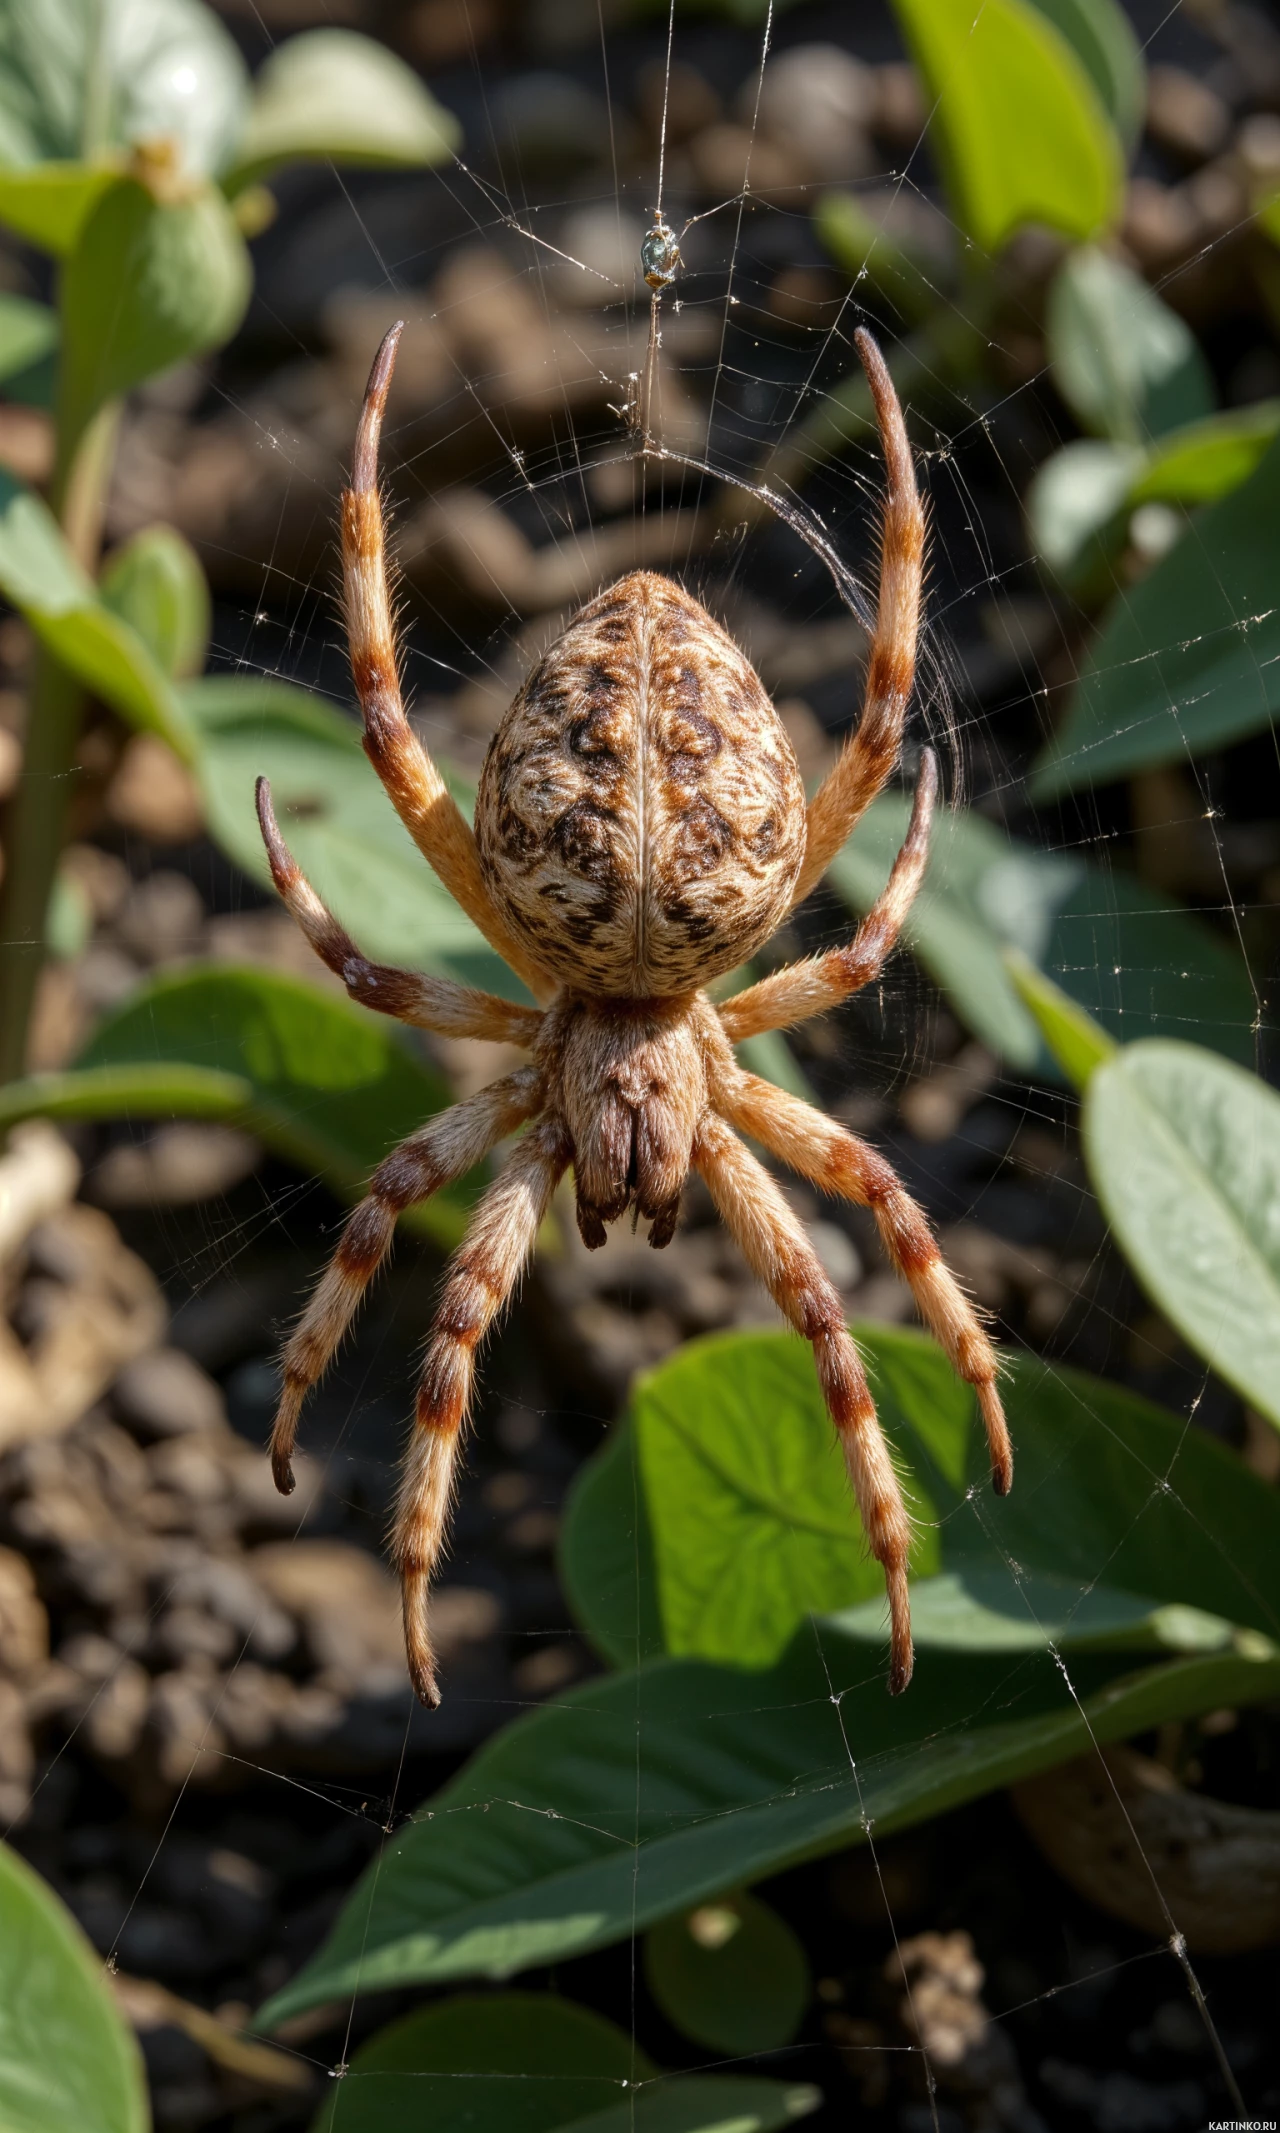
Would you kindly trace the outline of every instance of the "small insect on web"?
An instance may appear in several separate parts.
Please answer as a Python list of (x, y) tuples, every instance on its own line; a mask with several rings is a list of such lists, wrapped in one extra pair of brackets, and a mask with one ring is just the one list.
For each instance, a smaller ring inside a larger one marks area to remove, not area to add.
[[(430, 1121), (384, 1159), (287, 1347), (271, 1452), (277, 1485), (287, 1493), (301, 1404), (336, 1352), (404, 1211), (462, 1176), (525, 1127), (450, 1264), (424, 1364), (394, 1530), (410, 1673), (424, 1703), (438, 1702), (426, 1593), (445, 1541), (460, 1436), (470, 1405), (477, 1348), (517, 1287), (560, 1179), (572, 1169), (580, 1233), (591, 1250), (628, 1210), (646, 1218), (653, 1248), (671, 1242), (687, 1175), (696, 1170), (753, 1272), (812, 1351), (868, 1540), (884, 1571), (890, 1609), (890, 1689), (906, 1688), (913, 1662), (907, 1575), (911, 1528), (840, 1296), (776, 1182), (738, 1136), (745, 1135), (823, 1189), (871, 1210), (888, 1256), (959, 1376), (975, 1388), (998, 1492), (1011, 1486), (1012, 1458), (990, 1339), (943, 1261), (926, 1219), (882, 1157), (824, 1114), (738, 1066), (734, 1043), (823, 1013), (879, 977), (922, 880), (938, 783), (936, 759), (925, 750), (909, 829), (883, 892), (846, 946), (781, 969), (716, 1006), (703, 988), (748, 961), (813, 889), (897, 764), (914, 674), (925, 530), (901, 409), (876, 342), (864, 331), (856, 341), (875, 403), (888, 474), (878, 605), (861, 716), (832, 772), (808, 804), (785, 729), (747, 658), (707, 611), (668, 577), (636, 570), (590, 601), (531, 671), (495, 733), (481, 775), (474, 827), (466, 821), (404, 713), (387, 587), (377, 449), (400, 329), (387, 334), (371, 371), (341, 518), (347, 627), (366, 752), (417, 846), (488, 942), (529, 985), (539, 1007), (522, 1007), (447, 980), (369, 962), (308, 884), (279, 834), (266, 781), (258, 781), (259, 818), (276, 886), (315, 950), (363, 1005), (435, 1032), (516, 1043), (533, 1061)], [(656, 303), (679, 267), (679, 241), (657, 215), (643, 258)]]

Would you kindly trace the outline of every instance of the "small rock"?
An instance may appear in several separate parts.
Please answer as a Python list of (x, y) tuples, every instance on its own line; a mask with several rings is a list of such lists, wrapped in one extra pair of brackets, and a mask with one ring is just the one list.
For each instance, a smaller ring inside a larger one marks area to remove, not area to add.
[(94, 1198), (105, 1206), (183, 1205), (226, 1194), (254, 1172), (263, 1156), (260, 1144), (249, 1135), (216, 1124), (178, 1123), (161, 1126), (146, 1141), (112, 1148), (94, 1169), (90, 1183)]
[(226, 1408), (220, 1388), (181, 1350), (163, 1346), (135, 1359), (117, 1376), (111, 1395), (118, 1414), (145, 1441), (181, 1436), (226, 1426)]
[[(199, 836), (204, 828), (204, 810), (200, 791), (189, 771), (163, 740), (151, 733), (135, 733), (128, 741), (104, 797), (105, 812), (113, 822), (156, 846), (187, 844)], [(203, 915), (202, 908), (196, 917), (197, 927)]]
[(874, 104), (870, 119), (871, 131), (892, 149), (911, 151), (919, 144), (928, 119), (928, 108), (920, 80), (915, 68), (905, 61), (880, 66), (872, 70), (874, 86)]
[(23, 1682), (38, 1672), (47, 1659), (49, 1644), (48, 1616), (37, 1594), (35, 1578), (25, 1557), (10, 1549), (0, 1547), (0, 1670), (15, 1681)]
[(834, 1223), (819, 1221), (808, 1224), (808, 1236), (823, 1268), (838, 1289), (847, 1290), (854, 1288), (862, 1277), (862, 1263), (856, 1248), (847, 1234)]
[(146, 963), (157, 965), (194, 952), (198, 948), (205, 917), (204, 905), (196, 888), (186, 876), (170, 870), (158, 870), (130, 889), (116, 918), (115, 930), (122, 945)]
[(219, 1774), (225, 1735), (212, 1714), (222, 1686), (205, 1664), (193, 1662), (161, 1676), (153, 1682), (146, 1729), (154, 1742), (157, 1774), (165, 1785), (177, 1787), (192, 1781), (198, 1785), (213, 1782)]
[(169, 1611), (207, 1614), (225, 1626), (260, 1659), (279, 1658), (291, 1650), (296, 1640), (291, 1619), (253, 1574), (239, 1561), (199, 1555), (175, 1572), (162, 1595)]
[(255, 1576), (265, 1591), (301, 1625), (313, 1663), (328, 1685), (349, 1693), (361, 1690), (373, 1694), (401, 1686), (405, 1674), (400, 1595), (396, 1582), (381, 1563), (363, 1550), (339, 1541), (307, 1540), (294, 1543), (274, 1543), (256, 1549), (250, 1558)]
[[(841, 184), (870, 174), (876, 163), (867, 132), (878, 107), (877, 84), (871, 70), (835, 44), (817, 43), (795, 47), (767, 63), (759, 92), (758, 123), (765, 137), (788, 156), (811, 180)], [(749, 80), (739, 99), (739, 115), (750, 126), (756, 106), (757, 85)], [(751, 175), (752, 190), (758, 189), (754, 166)]]
[(519, 1661), (512, 1669), (512, 1683), (520, 1695), (535, 1698), (547, 1696), (563, 1688), (580, 1675), (582, 1668), (582, 1656), (576, 1645), (566, 1642), (547, 1646)]
[(1224, 146), (1230, 130), (1231, 117), (1227, 104), (1204, 83), (1183, 69), (1168, 65), (1153, 65), (1148, 72), (1147, 131), (1156, 142), (1187, 163), (1200, 164), (1215, 154)]

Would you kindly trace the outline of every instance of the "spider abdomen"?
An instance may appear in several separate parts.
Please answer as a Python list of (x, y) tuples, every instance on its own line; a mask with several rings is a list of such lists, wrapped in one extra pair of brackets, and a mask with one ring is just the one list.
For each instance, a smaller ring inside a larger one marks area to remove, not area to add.
[(475, 825), (482, 862), (490, 886), (537, 961), (577, 992), (652, 999), (688, 991), (746, 959), (782, 920), (802, 863), (805, 837), (804, 789), (786, 733), (753, 667), (707, 612), (669, 578), (637, 571), (588, 605), (536, 665), (495, 734), (481, 778)]

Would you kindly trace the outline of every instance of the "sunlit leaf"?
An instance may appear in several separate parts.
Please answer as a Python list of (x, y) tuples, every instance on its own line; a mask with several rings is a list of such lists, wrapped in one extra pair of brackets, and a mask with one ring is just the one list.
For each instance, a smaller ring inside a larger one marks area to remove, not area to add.
[(168, 177), (158, 171), (153, 185), (122, 177), (103, 194), (87, 218), (62, 273), (63, 342), (59, 389), (60, 417), (74, 436), (102, 404), (184, 359), (222, 345), (238, 327), (250, 294), (251, 272), (247, 251), (222, 193), (211, 184), (171, 198)]
[(149, 2133), (150, 2117), (141, 2057), (133, 2034), (116, 2009), (103, 1963), (52, 1889), (14, 1851), (0, 1845), (0, 2121), (5, 2133)]
[(1123, 141), (1132, 146), (1140, 133), (1145, 109), (1146, 87), (1142, 52), (1128, 16), (1115, 0), (1033, 0), (1037, 10), (1052, 23), (1074, 49)]
[(305, 873), (369, 956), (456, 976), (509, 997), (524, 997), (518, 982), (452, 899), (418, 853), (362, 751), (355, 722), (308, 693), (283, 683), (241, 677), (219, 677), (188, 685), (181, 699), (200, 736), (199, 766), (212, 834), (240, 867), (269, 887), (270, 878), (254, 808), (255, 779), (267, 775), (280, 827)]
[(96, 589), (72, 554), (46, 504), (0, 468), (0, 591), (24, 616), (53, 655), (90, 690), (134, 724), (160, 734), (183, 757), (191, 755), (191, 739), (183, 713), (170, 684), (140, 637), (100, 599)]
[(241, 124), (248, 76), (235, 44), (212, 10), (196, 0), (0, 0), (0, 163), (19, 166), (84, 158), (166, 137), (179, 144), (184, 167), (197, 174), (217, 168)]
[(1214, 415), (1161, 435), (1148, 449), (1142, 469), (1132, 485), (1128, 502), (1165, 501), (1191, 505), (1212, 502), (1232, 491), (1253, 473), (1280, 430), (1280, 400), (1271, 399)]
[(1054, 381), (1086, 430), (1133, 444), (1212, 414), (1215, 402), (1211, 372), (1190, 329), (1135, 272), (1096, 247), (1083, 246), (1068, 254), (1050, 289), (1047, 310), (1048, 345)]
[(107, 558), (98, 583), (103, 603), (126, 622), (143, 641), (164, 673), (175, 679), (197, 673), (203, 666), (209, 643), (211, 608), (207, 582), (195, 550), (177, 529), (164, 523), (143, 528)]
[(1120, 1246), (1152, 1300), (1216, 1372), (1280, 1427), (1280, 1098), (1262, 1080), (1195, 1046), (1166, 1042), (1127, 1045), (1088, 1081), (1083, 1121), (1085, 1150), (1092, 1181)]
[(1005, 958), (1007, 969), (1022, 1000), (1034, 1017), (1048, 1048), (1073, 1087), (1083, 1090), (1095, 1068), (1114, 1055), (1117, 1048), (1098, 1023), (1027, 958), (1009, 949)]
[(270, 55), (256, 78), (248, 120), (223, 183), (234, 193), (283, 163), (303, 158), (379, 166), (425, 167), (448, 161), (462, 142), (459, 122), (435, 101), (417, 75), (385, 47), (351, 30), (323, 27), (287, 39)]
[[(68, 1118), (220, 1118), (242, 1126), (286, 1159), (322, 1176), (342, 1198), (358, 1197), (380, 1157), (451, 1099), (443, 1078), (418, 1063), (394, 1027), (309, 984), (263, 969), (214, 965), (159, 978), (141, 989), (99, 1025), (74, 1069), (11, 1084), (0, 1093), (0, 1124), (35, 1115)], [(448, 1243), (456, 1242), (471, 1192), (463, 1184), (438, 1195), (406, 1218), (412, 1225)]]
[(1250, 478), (1200, 515), (1170, 553), (1138, 584), (1119, 597), (1096, 641), (1063, 723), (1039, 761), (1031, 789), (1034, 798), (1047, 799), (1081, 786), (1103, 783), (1149, 765), (1186, 759), (1269, 725), (1280, 698), (1280, 451), (1279, 439), (1269, 446)]
[(976, 11), (968, 0), (895, 0), (896, 12), (926, 88), (934, 138), (955, 218), (982, 249), (994, 253), (1023, 224), (1042, 223), (1076, 238), (1088, 238), (1111, 221), (1119, 208), (1123, 171), (1119, 144), (1091, 78), (1067, 39), (1027, 0), (986, 0)]
[(734, 2056), (773, 2051), (791, 2042), (800, 2026), (811, 1994), (811, 1979), (803, 1945), (778, 1913), (752, 1896), (742, 1893), (719, 1899), (716, 1904), (672, 1917), (649, 1931), (644, 1946), (644, 1973), (654, 2000), (677, 2030), (710, 2050)]
[(118, 174), (112, 167), (64, 160), (0, 171), (0, 220), (25, 241), (60, 257), (70, 251), (98, 199), (115, 182)]

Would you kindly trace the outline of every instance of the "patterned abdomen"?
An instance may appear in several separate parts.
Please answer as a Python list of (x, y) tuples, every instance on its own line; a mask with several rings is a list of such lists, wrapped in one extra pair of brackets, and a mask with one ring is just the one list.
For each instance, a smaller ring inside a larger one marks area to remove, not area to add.
[(804, 792), (788, 738), (754, 669), (707, 612), (669, 579), (638, 571), (589, 604), (537, 664), (493, 737), (480, 782), (475, 825), (489, 886), (537, 960), (574, 990), (651, 999), (692, 989), (745, 960), (782, 921), (802, 861), (805, 836)]

